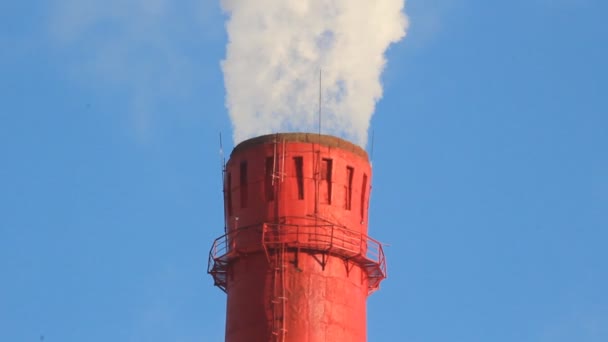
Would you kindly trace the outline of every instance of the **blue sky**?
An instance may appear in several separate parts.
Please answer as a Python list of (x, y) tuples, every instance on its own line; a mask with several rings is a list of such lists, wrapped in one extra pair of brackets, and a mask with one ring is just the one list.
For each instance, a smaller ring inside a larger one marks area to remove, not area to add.
[[(608, 5), (600, 0), (456, 1), (408, 1), (406, 10), (412, 22), (406, 39), (388, 51), (389, 64), (383, 76), (384, 94), (371, 123), (374, 134), (374, 173), (370, 223), (370, 235), (388, 244), (389, 277), (368, 300), (368, 333), (370, 341), (461, 342), (490, 341), (592, 342), (608, 340), (608, 152), (608, 105), (606, 99), (608, 31), (605, 21)], [(0, 341), (65, 341), (223, 341), (225, 296), (205, 273), (207, 251), (213, 239), (222, 233), (221, 183), (218, 133), (223, 132), (227, 152), (231, 149), (231, 128), (224, 104), (224, 86), (219, 63), (225, 52), (224, 17), (216, 1), (183, 1), (176, 5), (162, 1), (0, 1)]]

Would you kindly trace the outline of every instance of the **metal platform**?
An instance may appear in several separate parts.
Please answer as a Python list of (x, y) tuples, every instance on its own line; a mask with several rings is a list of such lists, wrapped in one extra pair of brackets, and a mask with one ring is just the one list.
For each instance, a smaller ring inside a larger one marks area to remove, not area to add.
[(242, 228), (228, 233), (216, 239), (213, 244), (209, 253), (207, 272), (213, 276), (214, 285), (226, 292), (227, 282), (227, 272), (231, 261), (245, 254), (263, 251), (271, 262), (270, 254), (277, 250), (297, 251), (322, 255), (321, 263), (323, 267), (327, 256), (339, 257), (347, 263), (351, 263), (360, 267), (366, 275), (368, 280), (368, 293), (372, 293), (379, 288), (381, 281), (386, 278), (386, 261), (382, 244), (366, 235), (341, 226), (329, 224), (312, 224), (308, 225), (278, 224), (265, 223), (265, 224)]

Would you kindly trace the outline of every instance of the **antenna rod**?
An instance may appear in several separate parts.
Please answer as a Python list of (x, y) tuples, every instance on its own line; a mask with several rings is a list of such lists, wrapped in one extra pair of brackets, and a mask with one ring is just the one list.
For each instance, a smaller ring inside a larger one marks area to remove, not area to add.
[(227, 191), (231, 191), (230, 189), (226, 189), (226, 171), (225, 164), (226, 166), (223, 148), (222, 135), (220, 130), (219, 135), (220, 152), (221, 174), (222, 179), (221, 181), (222, 187), (222, 191), (224, 203), (224, 232), (227, 233), (227, 211), (226, 207), (227, 201), (227, 195), (228, 197)]
[(221, 166), (222, 174), (222, 180), (223, 178), (223, 174), (225, 170), (225, 161), (223, 148), (222, 135), (221, 130), (219, 133), (220, 157)]
[(371, 151), (370, 162), (370, 166), (373, 162), (374, 150), (374, 136), (375, 131), (376, 130), (372, 129), (371, 142)]
[(319, 72), (319, 105), (318, 112), (319, 110), (318, 116), (319, 114), (318, 125), (318, 130), (319, 136), (321, 135), (321, 131), (322, 113), (322, 69), (320, 69)]

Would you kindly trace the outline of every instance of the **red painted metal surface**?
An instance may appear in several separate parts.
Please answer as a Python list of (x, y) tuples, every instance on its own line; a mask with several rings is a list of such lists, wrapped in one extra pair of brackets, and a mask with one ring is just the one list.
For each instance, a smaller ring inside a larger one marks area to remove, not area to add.
[(366, 341), (366, 297), (378, 287), (386, 275), (386, 265), (382, 245), (367, 235), (367, 213), (370, 190), (371, 168), (366, 154), (361, 148), (336, 137), (314, 134), (287, 133), (257, 137), (239, 144), (232, 153), (225, 170), (225, 189), (226, 233), (214, 241), (209, 256), (208, 272), (213, 276), (216, 285), (227, 293), (226, 342), (271, 341), (310, 342), (323, 341)]

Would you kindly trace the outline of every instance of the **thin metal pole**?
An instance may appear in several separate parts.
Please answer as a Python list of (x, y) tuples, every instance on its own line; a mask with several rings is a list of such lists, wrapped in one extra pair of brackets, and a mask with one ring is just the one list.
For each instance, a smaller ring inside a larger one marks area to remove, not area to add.
[(231, 191), (231, 189), (226, 189), (226, 166), (224, 153), (223, 148), (222, 136), (221, 131), (219, 132), (220, 156), (221, 169), (222, 185), (222, 190), (224, 203), (223, 208), (224, 206), (224, 233), (227, 233), (228, 228), (227, 208), (228, 202), (227, 204), (228, 196), (227, 191)]
[(370, 166), (374, 167), (373, 166), (374, 150), (374, 140), (375, 132), (372, 128), (371, 143), (371, 151), (370, 162)]
[(320, 69), (319, 72), (319, 96), (318, 121), (318, 131), (319, 137), (320, 139), (322, 124), (322, 69)]

